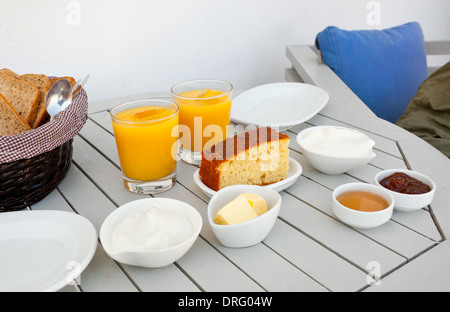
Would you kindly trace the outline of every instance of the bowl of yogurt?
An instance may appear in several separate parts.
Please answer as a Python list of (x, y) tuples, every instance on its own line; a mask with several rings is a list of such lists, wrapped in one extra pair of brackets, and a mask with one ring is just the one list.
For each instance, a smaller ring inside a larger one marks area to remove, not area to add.
[(373, 151), (374, 141), (366, 135), (356, 130), (344, 127), (332, 126), (316, 126), (305, 129), (298, 134), (296, 139), (302, 153), (311, 165), (318, 170), (327, 174), (341, 174), (371, 161), (376, 155)]
[(198, 211), (187, 203), (177, 200), (165, 198), (146, 198), (128, 203), (114, 210), (104, 221), (100, 230), (100, 240), (106, 252), (115, 260), (122, 263), (141, 267), (156, 268), (169, 265), (180, 259), (192, 246), (196, 240), (202, 227), (202, 219)]

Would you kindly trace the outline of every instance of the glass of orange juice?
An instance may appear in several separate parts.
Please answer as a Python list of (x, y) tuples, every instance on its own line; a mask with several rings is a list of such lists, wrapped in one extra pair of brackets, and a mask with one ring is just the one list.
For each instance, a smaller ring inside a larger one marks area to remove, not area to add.
[(193, 80), (180, 83), (171, 88), (172, 100), (180, 107), (180, 116), (179, 127), (180, 139), (179, 152), (180, 158), (186, 162), (199, 165), (201, 162), (201, 151), (227, 138), (229, 129), (233, 87), (230, 83), (220, 80)]
[(176, 180), (179, 110), (178, 105), (170, 101), (159, 99), (147, 99), (120, 104), (110, 111), (125, 187), (132, 192), (142, 194), (154, 194), (166, 191), (172, 187)]

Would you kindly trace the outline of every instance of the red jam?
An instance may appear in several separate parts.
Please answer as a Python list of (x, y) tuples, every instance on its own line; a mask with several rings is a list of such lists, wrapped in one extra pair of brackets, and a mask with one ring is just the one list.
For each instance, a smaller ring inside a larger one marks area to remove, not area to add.
[(400, 172), (397, 172), (385, 178), (380, 181), (380, 185), (392, 191), (393, 191), (405, 194), (423, 194), (428, 192), (432, 189), (428, 185), (404, 173)]

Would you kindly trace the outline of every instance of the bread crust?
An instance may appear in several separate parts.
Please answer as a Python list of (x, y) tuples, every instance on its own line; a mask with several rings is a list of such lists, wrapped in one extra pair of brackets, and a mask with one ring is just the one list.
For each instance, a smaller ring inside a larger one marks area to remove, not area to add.
[(18, 79), (21, 76), (19, 75), (13, 71), (7, 68), (4, 68), (0, 70), (1, 71), (9, 75), (14, 78)]

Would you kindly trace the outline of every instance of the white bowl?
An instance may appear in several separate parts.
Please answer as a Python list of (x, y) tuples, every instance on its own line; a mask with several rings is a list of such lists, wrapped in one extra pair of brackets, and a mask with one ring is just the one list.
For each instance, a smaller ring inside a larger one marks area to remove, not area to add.
[(302, 131), (297, 135), (296, 139), (302, 153), (312, 166), (323, 173), (330, 174), (341, 174), (361, 165), (366, 164), (372, 160), (377, 155), (372, 150), (365, 155), (357, 156), (336, 156), (331, 154), (314, 152), (303, 145), (302, 142), (306, 135), (312, 131), (327, 128), (346, 129), (357, 133), (372, 141), (372, 146), (376, 143), (365, 135), (356, 130), (343, 127), (331, 126), (317, 126), (308, 128)]
[[(202, 227), (202, 219), (198, 211), (193, 207), (181, 201), (167, 198), (148, 198), (134, 201), (133, 201), (122, 206), (113, 211), (105, 220), (102, 225), (100, 232), (100, 240), (106, 252), (114, 259), (119, 262), (136, 266), (151, 268), (163, 267), (173, 263), (179, 259), (191, 248), (198, 236)], [(192, 226), (192, 234), (190, 238), (180, 244), (164, 249), (155, 251), (151, 250), (131, 250), (115, 251), (112, 247), (110, 239), (113, 231), (125, 218), (138, 212), (147, 209), (155, 204), (160, 208), (166, 210), (184, 214), (189, 220)]]
[[(388, 221), (392, 216), (394, 204), (394, 199), (392, 195), (384, 189), (372, 184), (362, 183), (349, 183), (338, 186), (332, 193), (332, 210), (336, 217), (340, 219), (343, 222), (353, 227), (361, 229), (369, 229), (380, 226)], [(383, 197), (390, 205), (384, 210), (372, 212), (358, 211), (347, 207), (341, 204), (337, 200), (337, 196), (350, 191), (365, 191), (374, 193)]]
[[(403, 169), (389, 169), (379, 172), (375, 177), (375, 184), (391, 193), (395, 199), (395, 203), (394, 210), (404, 212), (409, 212), (417, 210), (425, 207), (431, 203), (434, 197), (436, 186), (435, 182), (427, 176), (421, 173), (409, 170)], [(392, 191), (380, 185), (380, 181), (386, 177), (387, 177), (397, 172), (404, 173), (428, 185), (432, 189), (428, 192), (423, 194), (403, 194), (398, 192)]]
[[(259, 186), (249, 185), (232, 185), (224, 188), (218, 191), (211, 199), (208, 206), (208, 221), (215, 235), (221, 244), (227, 247), (239, 248), (251, 246), (260, 243), (270, 232), (278, 216), (281, 205), (281, 196), (274, 190)], [(268, 211), (254, 219), (237, 224), (227, 225), (220, 225), (215, 222), (215, 218), (218, 211), (224, 206), (233, 200), (242, 193), (253, 193), (261, 196), (267, 201)]]

